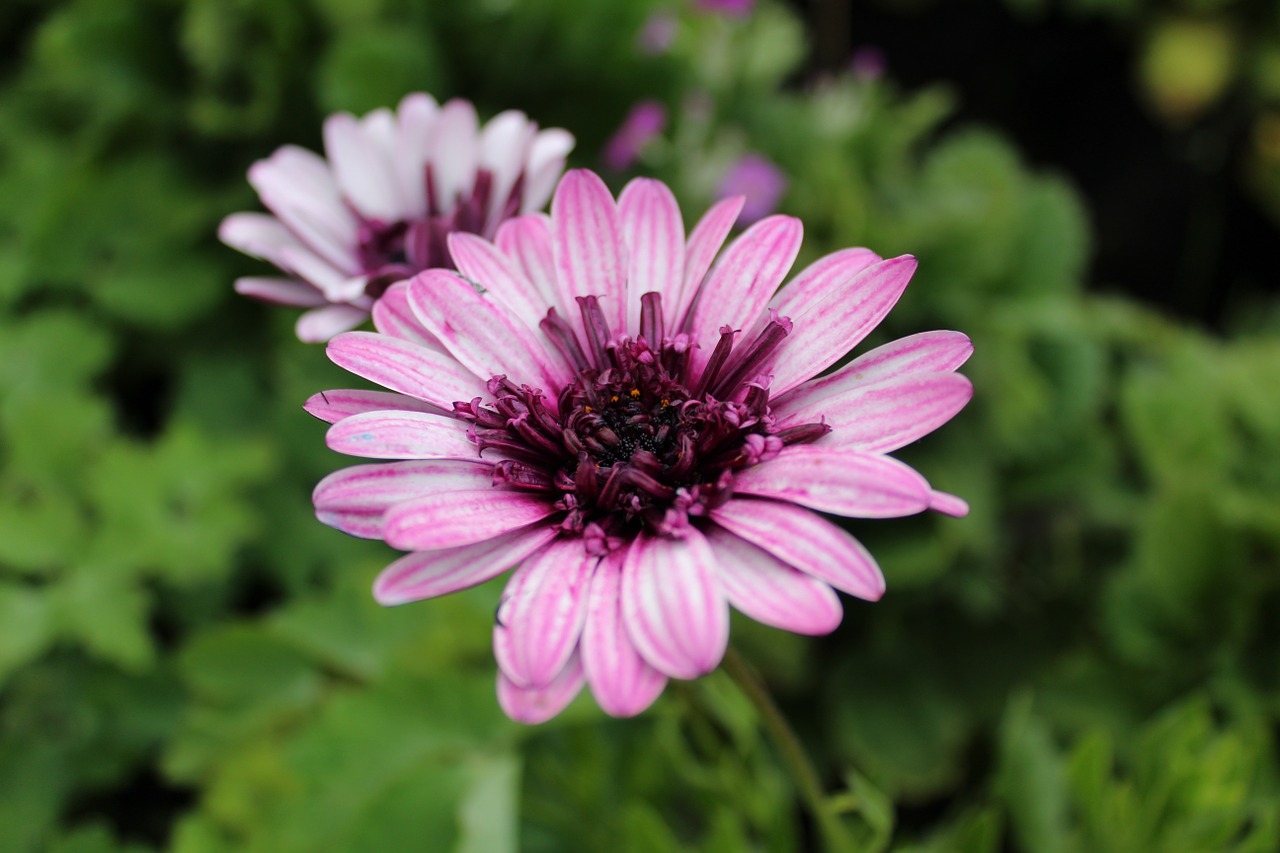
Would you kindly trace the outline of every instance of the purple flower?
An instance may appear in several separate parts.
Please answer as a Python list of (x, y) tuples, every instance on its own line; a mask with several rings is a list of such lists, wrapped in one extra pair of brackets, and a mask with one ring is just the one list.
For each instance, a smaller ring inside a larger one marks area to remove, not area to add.
[(769, 160), (757, 154), (747, 154), (735, 162), (726, 172), (721, 181), (716, 198), (742, 196), (746, 200), (740, 217), (744, 224), (750, 224), (774, 212), (788, 185), (788, 180), (784, 173)]
[(674, 42), (677, 33), (678, 23), (677, 17), (670, 11), (665, 10), (655, 12), (648, 18), (638, 36), (637, 43), (642, 52), (649, 55), (658, 55), (666, 53), (671, 47)]
[(491, 237), (504, 219), (541, 209), (549, 198), (575, 140), (565, 129), (540, 130), (523, 113), (507, 110), (481, 127), (471, 103), (457, 99), (440, 106), (427, 93), (406, 95), (395, 112), (381, 108), (359, 119), (345, 112), (328, 117), (323, 128), (327, 159), (290, 144), (249, 168), (249, 180), (271, 213), (234, 213), (223, 221), (218, 236), (229, 246), (271, 262), (287, 274), (287, 278), (247, 277), (236, 281), (237, 292), (266, 301), (310, 308), (298, 320), (297, 333), (301, 340), (318, 343), (361, 323), (388, 286), (427, 268), (455, 266), (447, 250), (447, 235), (460, 231)]
[(687, 237), (676, 200), (664, 183), (634, 179), (616, 201), (594, 173), (571, 170), (557, 188), (550, 216), (521, 216), (500, 225), (494, 241), (458, 232), (448, 239), (460, 273), (434, 269), (391, 287), (372, 310), (377, 333), (348, 332), (327, 346), (333, 362), (389, 391), (330, 391), (308, 400), (307, 410), (331, 425), (326, 442), (336, 452), (387, 460), (337, 471), (316, 486), (317, 517), (340, 530), (409, 551), (378, 576), (373, 594), (386, 605), (431, 598), (484, 582), (514, 567), (498, 606), (493, 634), (499, 703), (516, 720), (535, 724), (557, 714), (586, 684), (607, 714), (636, 715), (654, 702), (669, 678), (691, 679), (714, 670), (726, 649), (730, 606), (763, 623), (803, 634), (829, 633), (843, 618), (837, 591), (873, 601), (885, 586), (878, 564), (856, 539), (820, 514), (886, 519), (931, 509), (962, 516), (968, 507), (887, 454), (929, 433), (954, 416), (972, 396), (970, 381), (954, 372), (972, 352), (967, 336), (953, 331), (926, 332), (885, 344), (816, 379), (878, 325), (903, 292), (917, 264), (910, 255), (884, 260), (865, 248), (828, 254), (798, 274), (776, 295), (800, 248), (802, 223), (786, 215), (765, 218), (720, 251), (744, 203), (740, 197), (715, 204)]
[(744, 17), (750, 14), (755, 4), (755, 0), (694, 0), (694, 5), (703, 11), (717, 13), (737, 17)]
[(606, 166), (615, 171), (622, 171), (631, 166), (644, 148), (650, 141), (661, 134), (665, 128), (667, 120), (667, 112), (662, 103), (652, 100), (637, 102), (604, 147), (602, 158)]

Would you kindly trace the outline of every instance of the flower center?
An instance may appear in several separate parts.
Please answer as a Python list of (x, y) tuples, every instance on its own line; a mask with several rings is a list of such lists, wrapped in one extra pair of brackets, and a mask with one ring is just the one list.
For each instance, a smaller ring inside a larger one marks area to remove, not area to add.
[(540, 325), (578, 373), (551, 404), (540, 389), (517, 386), (501, 375), (489, 381), (493, 402), (454, 403), (456, 416), (473, 423), (472, 437), (482, 452), (494, 448), (507, 458), (497, 465), (497, 482), (513, 488), (560, 492), (557, 506), (566, 512), (560, 527), (611, 548), (610, 542), (645, 528), (676, 535), (692, 516), (704, 515), (731, 496), (733, 472), (773, 457), (784, 445), (814, 441), (830, 430), (820, 423), (777, 430), (768, 406), (768, 390), (759, 370), (791, 329), (790, 320), (776, 316), (745, 346), (734, 351), (735, 330), (722, 327), (720, 340), (702, 370), (694, 369), (688, 335), (662, 336), (661, 296), (651, 292), (642, 297), (640, 336), (612, 337), (596, 297), (578, 298), (587, 346), (553, 308)]
[[(357, 253), (362, 273), (368, 277), (365, 294), (377, 300), (391, 284), (430, 268), (457, 269), (447, 248), (447, 236), (454, 232), (474, 233), (491, 238), (487, 227), (493, 192), (493, 175), (488, 169), (479, 169), (470, 192), (458, 192), (447, 212), (436, 203), (437, 190), (433, 167), (428, 163), (425, 174), (425, 193), (427, 208), (424, 216), (386, 222), (382, 220), (362, 218), (357, 233)], [(523, 174), (520, 174), (506, 198), (501, 200), (502, 208), (494, 220), (495, 224), (513, 216), (518, 212), (523, 189)]]

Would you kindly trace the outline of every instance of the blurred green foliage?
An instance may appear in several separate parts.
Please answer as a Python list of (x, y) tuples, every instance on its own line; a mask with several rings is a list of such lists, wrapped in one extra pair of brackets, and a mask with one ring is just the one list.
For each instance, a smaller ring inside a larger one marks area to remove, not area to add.
[[(806, 50), (799, 21), (767, 2), (742, 21), (649, 1), (491, 0), (453, 4), (263, 0), (13, 0), (0, 18), (0, 434), (0, 850), (66, 853), (270, 851), (803, 851), (813, 839), (790, 782), (749, 706), (722, 674), (673, 688), (639, 720), (608, 720), (586, 699), (538, 730), (514, 726), (496, 710), (489, 639), (495, 584), (435, 602), (382, 611), (367, 586), (391, 554), (318, 525), (307, 500), (314, 481), (342, 463), (299, 407), (307, 395), (349, 380), (291, 334), (292, 316), (232, 296), (231, 279), (264, 267), (215, 243), (220, 217), (256, 205), (243, 170), (285, 141), (315, 147), (328, 110), (369, 110), (416, 88), (475, 99), (486, 114), (512, 106), (578, 135), (577, 163), (594, 167), (599, 146), (637, 98), (658, 97), (672, 109), (672, 126), (636, 168), (673, 183), (692, 222), (730, 161), (750, 149), (768, 155), (791, 177), (783, 208), (806, 221), (805, 260), (848, 244), (919, 255), (920, 273), (881, 335), (957, 327), (974, 338), (975, 401), (954, 423), (901, 456), (974, 506), (969, 519), (920, 518), (852, 526), (883, 563), (891, 593), (875, 607), (849, 601), (845, 625), (832, 637), (811, 641), (735, 620), (734, 639), (777, 692), (857, 838), (874, 851), (1274, 851), (1280, 848), (1280, 789), (1274, 740), (1280, 702), (1280, 398), (1275, 393), (1280, 342), (1274, 311), (1231, 339), (1212, 338), (1124, 300), (1083, 293), (1091, 233), (1086, 210), (1067, 181), (1026, 167), (1012, 142), (981, 128), (938, 130), (950, 104), (940, 92), (900, 93), (888, 82), (838, 77), (789, 86)], [(674, 43), (656, 56), (639, 49), (638, 32), (655, 10), (677, 15)]]

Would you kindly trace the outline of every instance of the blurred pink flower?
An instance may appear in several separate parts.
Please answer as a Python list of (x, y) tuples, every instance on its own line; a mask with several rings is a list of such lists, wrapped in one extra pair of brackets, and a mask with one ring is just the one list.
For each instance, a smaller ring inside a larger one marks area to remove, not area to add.
[(287, 274), (287, 278), (246, 277), (236, 281), (237, 292), (266, 301), (309, 308), (297, 322), (297, 334), (302, 341), (319, 342), (362, 323), (385, 288), (426, 268), (455, 266), (446, 249), (446, 236), (456, 231), (492, 236), (505, 218), (541, 209), (549, 198), (575, 140), (565, 129), (541, 130), (522, 113), (507, 110), (481, 127), (472, 103), (457, 99), (440, 106), (427, 93), (406, 95), (395, 112), (381, 108), (359, 119), (345, 112), (328, 117), (323, 127), (326, 158), (289, 144), (250, 167), (248, 178), (270, 213), (236, 213), (225, 218), (218, 233), (225, 244), (268, 261)]
[(654, 100), (646, 100), (636, 103), (611, 138), (606, 142), (602, 156), (605, 165), (614, 171), (621, 171), (630, 167), (648, 143), (662, 133), (667, 123), (667, 111), (663, 104)]
[(717, 193), (717, 198), (740, 196), (745, 198), (741, 219), (743, 224), (750, 224), (774, 212), (788, 185), (788, 180), (784, 173), (769, 160), (758, 154), (746, 154), (731, 165), (722, 178)]
[(659, 55), (667, 52), (674, 42), (678, 26), (678, 21), (676, 15), (668, 10), (654, 12), (646, 21), (638, 36), (638, 44), (642, 52), (651, 55)]
[(493, 241), (460, 232), (448, 238), (459, 273), (432, 269), (391, 287), (372, 310), (377, 333), (351, 332), (334, 337), (327, 350), (332, 361), (388, 391), (332, 390), (309, 399), (307, 410), (331, 424), (326, 443), (337, 452), (392, 461), (350, 467), (326, 477), (313, 492), (317, 516), (335, 528), (410, 551), (383, 571), (373, 587), (377, 601), (390, 605), (431, 598), (488, 581), (514, 567), (498, 606), (493, 633), (499, 703), (513, 719), (534, 724), (558, 714), (586, 684), (607, 714), (629, 717), (650, 706), (670, 678), (692, 679), (716, 669), (727, 646), (730, 606), (763, 623), (802, 634), (829, 633), (843, 618), (837, 590), (871, 601), (881, 597), (885, 583), (875, 560), (855, 538), (819, 513), (882, 519), (933, 510), (963, 516), (964, 501), (931, 488), (920, 474), (887, 454), (937, 429), (967, 404), (973, 387), (955, 371), (972, 352), (968, 337), (952, 330), (921, 333), (886, 344), (817, 379), (878, 325), (902, 294), (917, 265), (910, 255), (884, 260), (865, 248), (826, 255), (776, 293), (801, 247), (801, 222), (788, 216), (768, 216), (721, 250), (743, 204), (740, 197), (717, 203), (688, 235), (671, 190), (653, 179), (633, 179), (616, 201), (595, 173), (571, 170), (559, 185), (548, 216), (521, 216), (501, 224)]

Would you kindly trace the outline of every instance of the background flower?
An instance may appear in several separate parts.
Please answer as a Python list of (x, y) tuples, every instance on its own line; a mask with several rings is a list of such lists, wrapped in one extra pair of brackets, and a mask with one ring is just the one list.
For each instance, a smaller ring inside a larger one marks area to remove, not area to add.
[(669, 678), (694, 678), (716, 669), (727, 644), (729, 606), (771, 626), (807, 634), (828, 633), (840, 623), (841, 607), (832, 588), (875, 601), (885, 588), (878, 566), (858, 541), (811, 510), (864, 518), (888, 518), (934, 509), (964, 515), (964, 502), (933, 490), (917, 472), (885, 455), (950, 420), (971, 397), (970, 382), (954, 373), (973, 349), (962, 333), (938, 332), (891, 341), (822, 379), (814, 379), (874, 329), (897, 300), (917, 266), (909, 256), (885, 260), (862, 248), (818, 259), (777, 292), (801, 246), (801, 225), (794, 217), (770, 216), (719, 251), (744, 204), (740, 196), (714, 206), (687, 237), (675, 198), (661, 182), (637, 178), (614, 200), (596, 174), (574, 170), (557, 188), (550, 220), (522, 216), (503, 225), (494, 243), (460, 233), (449, 238), (461, 276), (434, 269), (392, 289), (374, 311), (379, 334), (347, 333), (329, 342), (330, 359), (396, 394), (331, 391), (310, 399), (308, 410), (331, 423), (329, 447), (356, 456), (405, 460), (343, 470), (321, 482), (314, 495), (318, 516), (334, 527), (414, 552), (388, 567), (374, 587), (380, 602), (401, 603), (473, 586), (515, 567), (497, 611), (494, 637), (499, 701), (514, 719), (538, 723), (559, 712), (585, 681), (607, 713), (629, 717), (650, 705)]
[(380, 108), (359, 119), (345, 112), (328, 117), (323, 128), (327, 159), (288, 144), (250, 169), (248, 177), (271, 214), (239, 213), (226, 218), (218, 233), (226, 244), (274, 263), (291, 278), (245, 277), (236, 281), (237, 292), (267, 301), (311, 308), (298, 320), (297, 333), (302, 341), (322, 341), (363, 321), (376, 300), (389, 285), (426, 268), (453, 266), (445, 238), (455, 231), (492, 236), (500, 223), (511, 216), (540, 209), (547, 201), (573, 144), (573, 137), (561, 128), (541, 131), (520, 112), (507, 110), (481, 127), (472, 103), (456, 99), (439, 106), (429, 94), (406, 95), (395, 112)]

